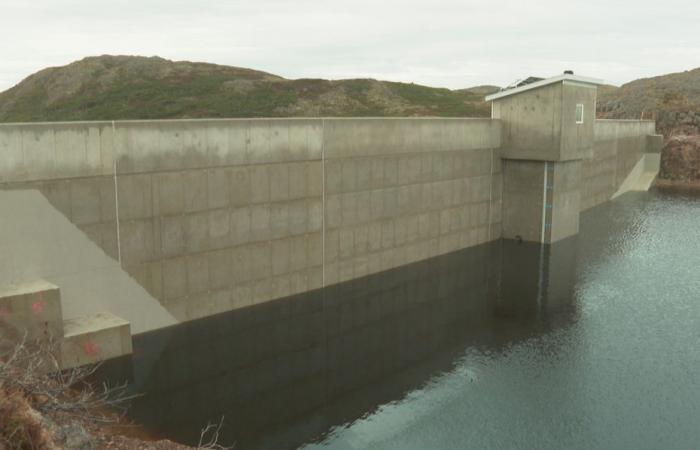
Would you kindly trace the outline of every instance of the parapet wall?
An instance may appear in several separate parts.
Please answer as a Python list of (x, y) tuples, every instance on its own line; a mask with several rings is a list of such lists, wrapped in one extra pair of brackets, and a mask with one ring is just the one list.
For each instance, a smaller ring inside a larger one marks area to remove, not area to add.
[(180, 320), (188, 320), (319, 288), (500, 238), (501, 206), (500, 121), (488, 119), (416, 119), (305, 119), (199, 120), (30, 124), (0, 125), (0, 189), (39, 189), (53, 205), (86, 234)]
[(582, 174), (581, 209), (584, 210), (600, 204), (612, 198), (633, 168), (640, 160), (647, 149), (647, 136), (655, 134), (655, 121), (625, 120), (596, 120), (594, 127), (594, 144), (592, 157), (583, 161)]

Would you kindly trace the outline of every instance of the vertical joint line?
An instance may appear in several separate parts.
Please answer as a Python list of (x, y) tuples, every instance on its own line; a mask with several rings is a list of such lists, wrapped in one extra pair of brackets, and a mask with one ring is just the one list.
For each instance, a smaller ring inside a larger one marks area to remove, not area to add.
[(491, 229), (492, 227), (492, 202), (493, 178), (493, 171), (494, 151), (493, 147), (490, 152), (491, 157), (490, 161), (489, 196), (488, 222), (487, 227), (488, 225), (488, 241), (490, 242), (492, 239)]
[(325, 173), (325, 121), (322, 117), (321, 122), (322, 126), (321, 141), (321, 148), (322, 184), (322, 258), (322, 288), (324, 288), (326, 284), (325, 277), (325, 246), (326, 240), (325, 233), (326, 229), (325, 218), (325, 205), (326, 201), (325, 184), (326, 186)]
[(542, 203), (542, 212), (541, 235), (541, 243), (544, 244), (545, 242), (545, 233), (546, 215), (547, 197), (548, 175), (547, 168), (548, 170), (548, 163), (546, 160), (544, 163), (543, 192)]
[(115, 143), (116, 143), (116, 131), (115, 122), (113, 119), (112, 124), (112, 143), (113, 165), (113, 174), (115, 206), (115, 210), (116, 232), (117, 241), (118, 261), (121, 267), (122, 260), (121, 255), (120, 229), (119, 212), (118, 184), (117, 175), (117, 163)]

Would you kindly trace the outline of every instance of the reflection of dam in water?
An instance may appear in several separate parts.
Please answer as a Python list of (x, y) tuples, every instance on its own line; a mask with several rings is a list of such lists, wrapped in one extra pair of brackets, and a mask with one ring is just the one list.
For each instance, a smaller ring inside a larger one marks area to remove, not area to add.
[(221, 442), (237, 442), (237, 448), (293, 448), (321, 435), (331, 427), (353, 421), (382, 403), (394, 400), (425, 382), (434, 372), (449, 369), (466, 344), (494, 350), (565, 325), (574, 313), (571, 291), (577, 241), (575, 237), (550, 247), (511, 241), (498, 241), (310, 292), (136, 336), (133, 364), (136, 390), (148, 394), (134, 403), (131, 414), (135, 421), (179, 441), (197, 443), (201, 426), (224, 415), (226, 425)]

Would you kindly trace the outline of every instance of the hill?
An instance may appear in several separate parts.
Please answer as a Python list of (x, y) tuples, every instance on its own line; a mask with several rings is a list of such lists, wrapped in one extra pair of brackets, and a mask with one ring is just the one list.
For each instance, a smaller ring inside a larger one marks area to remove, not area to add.
[(641, 117), (657, 119), (657, 129), (668, 137), (677, 133), (691, 134), (700, 131), (700, 67), (692, 70), (636, 80), (625, 84), (618, 88), (610, 87), (604, 87), (599, 90), (597, 108), (599, 117), (606, 118), (637, 119)]
[[(0, 122), (225, 117), (400, 116), (490, 116), (490, 108), (483, 100), (485, 95), (498, 91), (499, 87), (486, 85), (456, 90), (429, 87), (415, 84), (362, 79), (335, 80), (309, 79), (292, 80), (264, 72), (243, 68), (185, 61), (172, 61), (157, 57), (121, 56), (102, 55), (83, 59), (64, 66), (44, 69), (30, 76), (12, 88), (0, 94)], [(700, 128), (700, 68), (694, 70), (632, 81), (620, 87), (601, 86), (598, 93), (598, 116), (602, 118), (623, 118), (656, 117), (660, 131), (668, 136), (678, 129)]]
[(0, 94), (0, 122), (94, 120), (229, 117), (334, 116), (490, 116), (490, 109), (483, 100), (483, 87), (472, 90), (452, 90), (405, 83), (360, 79), (338, 80), (306, 79), (290, 80), (268, 73), (242, 68), (195, 62), (172, 61), (157, 57), (119, 56), (104, 55), (84, 59), (64, 66), (44, 69), (30, 76), (12, 88)]

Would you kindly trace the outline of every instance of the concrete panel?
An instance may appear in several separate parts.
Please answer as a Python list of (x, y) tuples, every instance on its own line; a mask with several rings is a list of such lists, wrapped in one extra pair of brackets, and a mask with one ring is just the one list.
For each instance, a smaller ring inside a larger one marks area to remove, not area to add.
[(402, 153), (413, 153), (429, 151), (438, 151), (461, 150), (476, 148), (487, 148), (493, 145), (495, 136), (491, 134), (492, 121), (488, 119), (451, 119), (421, 118), (401, 119), (387, 118), (385, 119), (324, 119), (324, 150), (326, 159)]
[(183, 238), (186, 251), (190, 253), (205, 251), (209, 249), (209, 226), (208, 222), (209, 216), (208, 212), (201, 212), (199, 213), (195, 213), (184, 216), (183, 229)]
[[(309, 231), (309, 220), (313, 213), (309, 208), (310, 205), (304, 200), (299, 200), (297, 201), (288, 203), (288, 227), (289, 225), (288, 234), (290, 236), (303, 234)], [(317, 225), (313, 226), (317, 228)]]
[(278, 239), (290, 235), (290, 229), (289, 204), (285, 203), (275, 203), (270, 205), (270, 237), (273, 239)]
[(22, 133), (21, 129), (0, 125), (0, 152), (3, 156), (0, 160), (0, 183), (11, 181), (19, 181), (27, 179), (27, 169), (24, 162), (24, 154), (22, 146)]
[(233, 244), (233, 236), (231, 228), (231, 222), (230, 211), (227, 209), (218, 209), (216, 210), (210, 210), (208, 219), (209, 231), (209, 248), (216, 249), (227, 248)]
[(663, 139), (663, 135), (657, 134), (650, 134), (646, 136), (646, 146), (645, 153), (661, 153), (664, 143)]
[(232, 279), (237, 286), (252, 279), (253, 279), (253, 268), (251, 264), (251, 246), (240, 246), (233, 249), (231, 253), (231, 273)]
[(10, 326), (20, 337), (26, 334), (27, 341), (42, 340), (59, 342), (64, 335), (60, 292), (57, 286), (43, 280), (34, 280), (6, 286), (0, 292), (0, 324)]
[[(98, 223), (102, 220), (103, 213), (100, 180), (93, 178), (88, 179), (78, 179), (72, 180), (70, 184), (71, 214), (72, 222), (78, 225)], [(108, 203), (110, 199), (106, 199)]]
[[(234, 123), (226, 124), (211, 123), (205, 126), (203, 131), (206, 144), (207, 164), (210, 167), (223, 166), (229, 164), (243, 162), (245, 161), (245, 146), (246, 132), (245, 128), (239, 129)], [(230, 142), (230, 137), (234, 137), (234, 146)], [(238, 159), (235, 157), (241, 155)]]
[(217, 123), (210, 125), (207, 131), (210, 161), (211, 166), (222, 165), (236, 165), (249, 163), (248, 148), (248, 141), (250, 136), (248, 121), (226, 121), (221, 124)]
[[(591, 157), (594, 140), (594, 131), (596, 100), (596, 90), (594, 86), (575, 85), (564, 83), (563, 88), (561, 119), (561, 139), (560, 160), (571, 160)], [(578, 104), (582, 104), (584, 108), (583, 113), (583, 123), (576, 123), (576, 109)]]
[(227, 208), (230, 204), (229, 174), (225, 168), (216, 168), (207, 170), (207, 179), (208, 183), (207, 192), (207, 196), (208, 200), (207, 205), (208, 209)]
[(272, 242), (272, 275), (276, 276), (288, 273), (290, 270), (291, 246), (291, 241), (288, 239), (281, 239)]
[(120, 234), (122, 258), (123, 266), (134, 265), (155, 259), (156, 257), (153, 232), (153, 226), (151, 220), (133, 220), (129, 221), (120, 221)]
[(307, 162), (305, 165), (305, 170), (304, 175), (307, 184), (306, 193), (309, 197), (320, 197), (323, 193), (324, 186), (323, 183), (323, 165), (319, 162)]
[(523, 240), (536, 242), (540, 241), (542, 232), (542, 222), (544, 179), (544, 163), (532, 161), (525, 161), (505, 160), (503, 168), (504, 185), (503, 212), (503, 237), (513, 239), (519, 237)]
[(158, 147), (160, 139), (159, 124), (147, 125), (149, 124), (122, 124), (114, 129), (113, 148), (114, 156), (116, 159), (117, 173), (121, 174), (145, 172), (150, 171), (162, 164), (169, 164), (168, 168), (180, 168), (174, 165), (180, 162), (180, 158), (172, 158), (168, 161), (162, 161), (159, 154)]
[(119, 216), (120, 220), (136, 219), (148, 218), (152, 216), (152, 195), (151, 174), (139, 174), (137, 175), (124, 175), (118, 176), (117, 180), (119, 204)]
[[(172, 128), (165, 126), (161, 129), (161, 139), (162, 139), (160, 151), (165, 155), (169, 153), (171, 147), (176, 148), (182, 142), (182, 147), (181, 168), (190, 169), (207, 167), (209, 163), (210, 151), (210, 147), (208, 143), (208, 127), (195, 123), (185, 123), (183, 124), (173, 124)], [(169, 141), (162, 141), (165, 137)]]
[(270, 121), (264, 120), (253, 120), (248, 123), (248, 137), (246, 149), (246, 158), (249, 163), (262, 163), (273, 162), (275, 158), (272, 152), (271, 145), (271, 136)]
[(268, 171), (270, 179), (270, 200), (274, 202), (288, 199), (290, 192), (290, 185), (289, 166), (286, 164), (273, 164), (268, 167)]
[(160, 221), (160, 237), (161, 253), (164, 257), (168, 257), (182, 255), (185, 251), (186, 246), (185, 239), (185, 216), (171, 216), (167, 217), (163, 217)]
[[(253, 240), (251, 208), (238, 208), (230, 210), (231, 245), (238, 245), (247, 243)], [(257, 212), (256, 219), (256, 225), (258, 228), (255, 237), (264, 236), (269, 228), (269, 211)]]
[(567, 192), (559, 193), (554, 195), (552, 203), (553, 203), (551, 219), (551, 230), (549, 234), (549, 243), (554, 243), (558, 241), (577, 234), (579, 230), (579, 211), (581, 210), (580, 201), (580, 191), (576, 189)]
[(251, 194), (251, 178), (250, 170), (245, 167), (234, 167), (226, 169), (226, 172), (228, 176), (228, 185), (230, 190), (229, 194), (230, 204), (233, 206), (242, 206), (251, 203), (252, 199)]
[(250, 208), (251, 226), (251, 241), (262, 241), (270, 239), (271, 235), (271, 223), (270, 221), (271, 213), (269, 205), (257, 205)]
[(560, 156), (561, 128), (561, 109), (563, 90), (562, 84), (557, 83), (535, 89), (516, 95), (506, 97), (493, 101), (494, 113), (493, 118), (500, 119), (502, 126), (502, 154), (504, 158), (513, 159), (559, 160)]
[(154, 214), (165, 215), (182, 214), (185, 210), (185, 191), (186, 181), (183, 177), (182, 172), (172, 172), (153, 174), (154, 192), (154, 204), (157, 204), (158, 208), (153, 210)]
[(101, 174), (114, 174), (116, 157), (115, 148), (115, 135), (113, 127), (110, 124), (109, 126), (101, 125), (99, 129), (100, 162), (101, 162), (100, 170)]
[(249, 168), (250, 190), (250, 203), (261, 203), (270, 201), (270, 167), (263, 165), (256, 165)]
[(53, 179), (56, 175), (55, 170), (56, 166), (55, 157), (55, 135), (53, 127), (49, 125), (38, 125), (31, 127), (24, 127), (21, 129), (24, 167), (27, 169), (26, 181), (44, 179)]
[[(639, 175), (635, 176), (635, 169), (643, 158), (643, 154), (648, 143), (646, 136), (654, 133), (655, 125), (653, 121), (623, 120), (597, 120), (594, 125), (594, 131), (595, 139), (592, 157), (583, 163), (583, 190), (581, 202), (582, 209), (586, 209), (599, 204), (612, 198), (615, 193), (619, 192), (624, 182), (629, 181), (628, 185), (636, 184), (636, 180), (641, 177), (642, 169), (638, 169)], [(641, 185), (647, 185), (648, 181), (644, 181)]]
[(184, 202), (185, 212), (192, 212), (203, 211), (208, 208), (208, 188), (209, 184), (208, 179), (208, 175), (206, 170), (192, 170), (183, 172), (184, 192)]
[(84, 176), (91, 173), (88, 166), (87, 155), (88, 137), (89, 133), (88, 128), (78, 126), (73, 127), (62, 127), (54, 130), (55, 150), (55, 156), (57, 163), (54, 175), (60, 177), (65, 177)]
[(209, 291), (209, 259), (206, 253), (188, 255), (185, 259), (187, 286), (187, 294), (191, 296)]
[(65, 321), (65, 336), (61, 346), (61, 369), (66, 369), (91, 364), (133, 353), (130, 324), (126, 321), (110, 313), (103, 312), (91, 315)]

